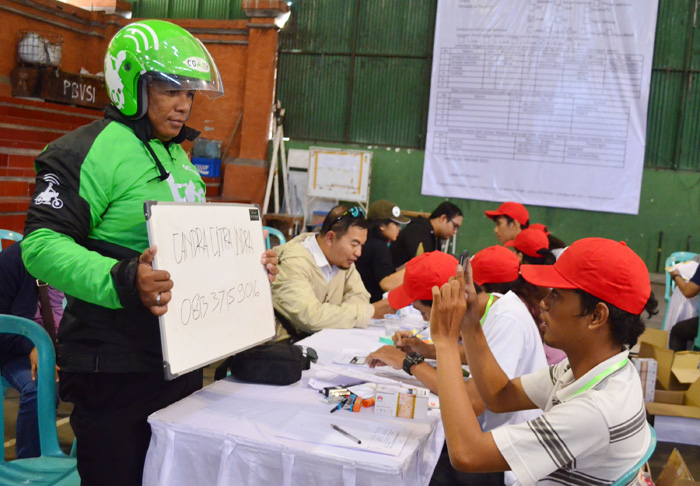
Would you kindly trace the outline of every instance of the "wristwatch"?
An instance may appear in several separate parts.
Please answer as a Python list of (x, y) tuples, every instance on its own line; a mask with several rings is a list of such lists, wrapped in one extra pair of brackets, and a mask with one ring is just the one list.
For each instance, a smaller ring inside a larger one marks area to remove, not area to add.
[(410, 370), (412, 366), (424, 362), (425, 358), (420, 354), (416, 352), (409, 352), (406, 356), (403, 363), (403, 370), (410, 375), (413, 376)]

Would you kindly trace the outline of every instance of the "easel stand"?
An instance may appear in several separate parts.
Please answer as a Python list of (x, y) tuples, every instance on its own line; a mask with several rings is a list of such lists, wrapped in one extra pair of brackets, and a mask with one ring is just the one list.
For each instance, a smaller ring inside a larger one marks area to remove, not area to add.
[(263, 214), (267, 214), (269, 205), (271, 191), (274, 187), (274, 213), (280, 214), (280, 201), (279, 188), (280, 182), (278, 161), (281, 161), (282, 181), (282, 189), (284, 196), (284, 214), (289, 214), (290, 208), (288, 174), (288, 170), (284, 140), (283, 122), (285, 111), (278, 100), (275, 105), (274, 109), (273, 132), (274, 130), (273, 145), (273, 149), (263, 205)]

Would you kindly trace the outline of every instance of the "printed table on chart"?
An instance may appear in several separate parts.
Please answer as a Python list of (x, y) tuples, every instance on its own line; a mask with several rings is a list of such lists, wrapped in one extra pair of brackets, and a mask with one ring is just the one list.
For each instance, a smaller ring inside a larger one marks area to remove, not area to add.
[(624, 98), (639, 98), (641, 90), (643, 55), (623, 55), (600, 52), (581, 53), (552, 49), (455, 47), (441, 49), (433, 140), (433, 149), (435, 153), (464, 160), (483, 161), (494, 158), (526, 161), (623, 167), (631, 106)]

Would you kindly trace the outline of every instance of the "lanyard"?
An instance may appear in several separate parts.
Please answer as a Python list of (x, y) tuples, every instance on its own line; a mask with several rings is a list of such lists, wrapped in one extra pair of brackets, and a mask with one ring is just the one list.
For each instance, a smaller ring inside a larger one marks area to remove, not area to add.
[(597, 384), (609, 375), (625, 366), (628, 361), (627, 357), (621, 361), (613, 365), (602, 372), (596, 376), (592, 379), (572, 396), (575, 396), (591, 388)]
[(492, 305), (494, 300), (494, 296), (493, 294), (489, 294), (489, 299), (487, 302), (484, 313), (481, 319), (480, 320), (480, 325), (483, 326), (485, 320)]

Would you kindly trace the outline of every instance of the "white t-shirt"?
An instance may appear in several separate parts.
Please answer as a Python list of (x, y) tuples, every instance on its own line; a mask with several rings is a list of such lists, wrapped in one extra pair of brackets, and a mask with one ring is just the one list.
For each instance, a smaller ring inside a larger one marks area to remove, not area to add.
[[(647, 426), (642, 389), (638, 373), (624, 351), (599, 364), (576, 381), (567, 360), (521, 378), (522, 385), (529, 398), (545, 412), (541, 416), (526, 423), (505, 426), (492, 431), (496, 445), (518, 479), (520, 485), (596, 485), (611, 484), (629, 470), (642, 458), (650, 443), (650, 432)], [(621, 368), (614, 368), (619, 363), (624, 363)]]
[[(511, 379), (532, 373), (540, 369), (548, 367), (541, 339), (536, 325), (526, 306), (515, 293), (509, 291), (506, 295), (495, 294), (499, 299), (493, 303), (487, 315), (483, 325), (483, 331), (489, 346), (496, 360), (506, 375)], [(496, 413), (486, 410), (478, 419), (483, 431), (490, 431), (500, 426), (525, 422), (541, 415), (541, 410), (530, 410), (506, 413)]]

